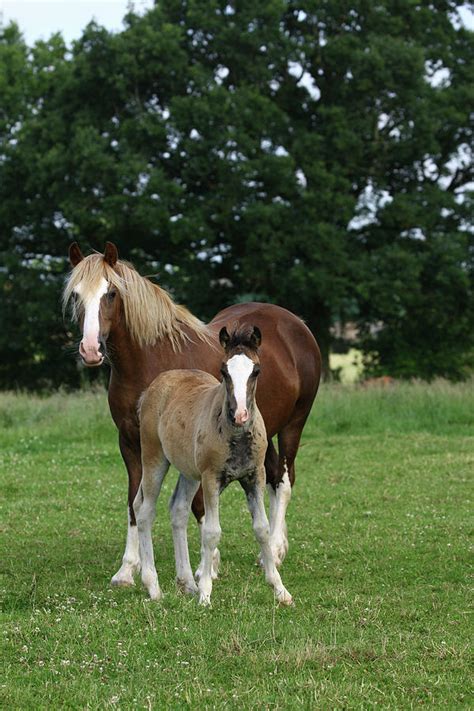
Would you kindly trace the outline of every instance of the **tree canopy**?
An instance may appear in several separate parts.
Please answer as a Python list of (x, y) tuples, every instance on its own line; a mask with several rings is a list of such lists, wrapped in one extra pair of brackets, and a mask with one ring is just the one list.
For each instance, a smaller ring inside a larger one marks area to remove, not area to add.
[(361, 347), (372, 370), (402, 377), (463, 377), (474, 351), (472, 204), (472, 127), (474, 38), (458, 19), (462, 2), (331, 0), (240, 2), (161, 0), (146, 14), (127, 13), (123, 31), (114, 34), (92, 22), (69, 48), (59, 34), (28, 48), (15, 24), (0, 29), (0, 387), (38, 387), (78, 383), (76, 366), (69, 352), (76, 338), (62, 318), (59, 303), (68, 242), (77, 239), (83, 248), (103, 249), (105, 240), (115, 241), (122, 253), (205, 320), (234, 301), (254, 299), (276, 302), (302, 316), (313, 330), (327, 358), (334, 322), (354, 321), (358, 326)]

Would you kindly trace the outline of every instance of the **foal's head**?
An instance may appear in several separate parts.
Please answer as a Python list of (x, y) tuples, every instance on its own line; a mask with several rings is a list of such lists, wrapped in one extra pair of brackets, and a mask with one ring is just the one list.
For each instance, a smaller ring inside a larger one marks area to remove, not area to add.
[(226, 389), (227, 415), (234, 425), (243, 426), (250, 418), (254, 408), (257, 377), (260, 371), (260, 363), (258, 351), (261, 341), (261, 332), (256, 326), (241, 326), (229, 335), (226, 326), (222, 328), (219, 335), (219, 340), (225, 351), (225, 354), (221, 369)]

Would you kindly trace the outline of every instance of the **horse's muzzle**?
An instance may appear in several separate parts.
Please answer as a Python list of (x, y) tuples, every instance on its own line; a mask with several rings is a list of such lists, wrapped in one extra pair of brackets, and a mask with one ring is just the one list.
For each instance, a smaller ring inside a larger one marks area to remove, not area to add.
[(104, 355), (101, 351), (100, 345), (91, 347), (92, 346), (85, 347), (82, 340), (79, 347), (79, 353), (83, 363), (87, 367), (97, 367), (101, 365), (104, 361)]

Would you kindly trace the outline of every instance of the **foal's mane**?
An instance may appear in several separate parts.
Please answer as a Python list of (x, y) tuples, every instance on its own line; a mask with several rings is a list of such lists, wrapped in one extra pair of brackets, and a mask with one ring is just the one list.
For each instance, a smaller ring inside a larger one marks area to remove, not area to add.
[[(91, 299), (104, 277), (119, 292), (123, 302), (126, 325), (132, 337), (140, 346), (153, 345), (165, 338), (169, 339), (174, 351), (179, 351), (186, 342), (193, 339), (183, 330), (183, 326), (188, 327), (197, 338), (204, 342), (212, 344), (211, 334), (205, 325), (183, 306), (176, 304), (166, 291), (139, 274), (130, 263), (119, 259), (113, 268), (106, 262), (101, 254), (91, 254), (83, 259), (74, 267), (67, 280), (63, 295), (63, 305), (65, 310), (76, 287), (81, 283), (80, 299), (85, 304)], [(73, 320), (78, 318), (78, 305), (73, 302), (72, 309)]]

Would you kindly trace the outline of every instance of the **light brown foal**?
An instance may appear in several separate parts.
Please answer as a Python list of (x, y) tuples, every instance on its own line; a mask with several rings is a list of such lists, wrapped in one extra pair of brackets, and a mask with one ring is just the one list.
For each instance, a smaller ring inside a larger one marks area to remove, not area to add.
[[(258, 328), (245, 326), (229, 335), (225, 326), (218, 335), (225, 352), (221, 368), (222, 382), (200, 370), (170, 370), (159, 375), (146, 390), (140, 405), (140, 430), (143, 476), (134, 506), (138, 529), (142, 580), (153, 600), (160, 599), (161, 593), (154, 561), (151, 530), (156, 511), (156, 500), (171, 462), (181, 473), (170, 504), (178, 586), (192, 594), (199, 592), (199, 603), (209, 605), (212, 588), (212, 559), (221, 535), (219, 519), (219, 494), (231, 481), (238, 480), (245, 491), (256, 537), (260, 545), (263, 565), (267, 582), (272, 586), (279, 603), (289, 605), (293, 600), (283, 585), (271, 551), (269, 526), (264, 505), (265, 470), (264, 465), (267, 442), (265, 425), (255, 400), (257, 379), (260, 368), (258, 353), (261, 336)], [(187, 525), (192, 502), (201, 483), (203, 488), (205, 515), (201, 528), (201, 562), (197, 573), (198, 587), (194, 580), (189, 558), (187, 538)]]

